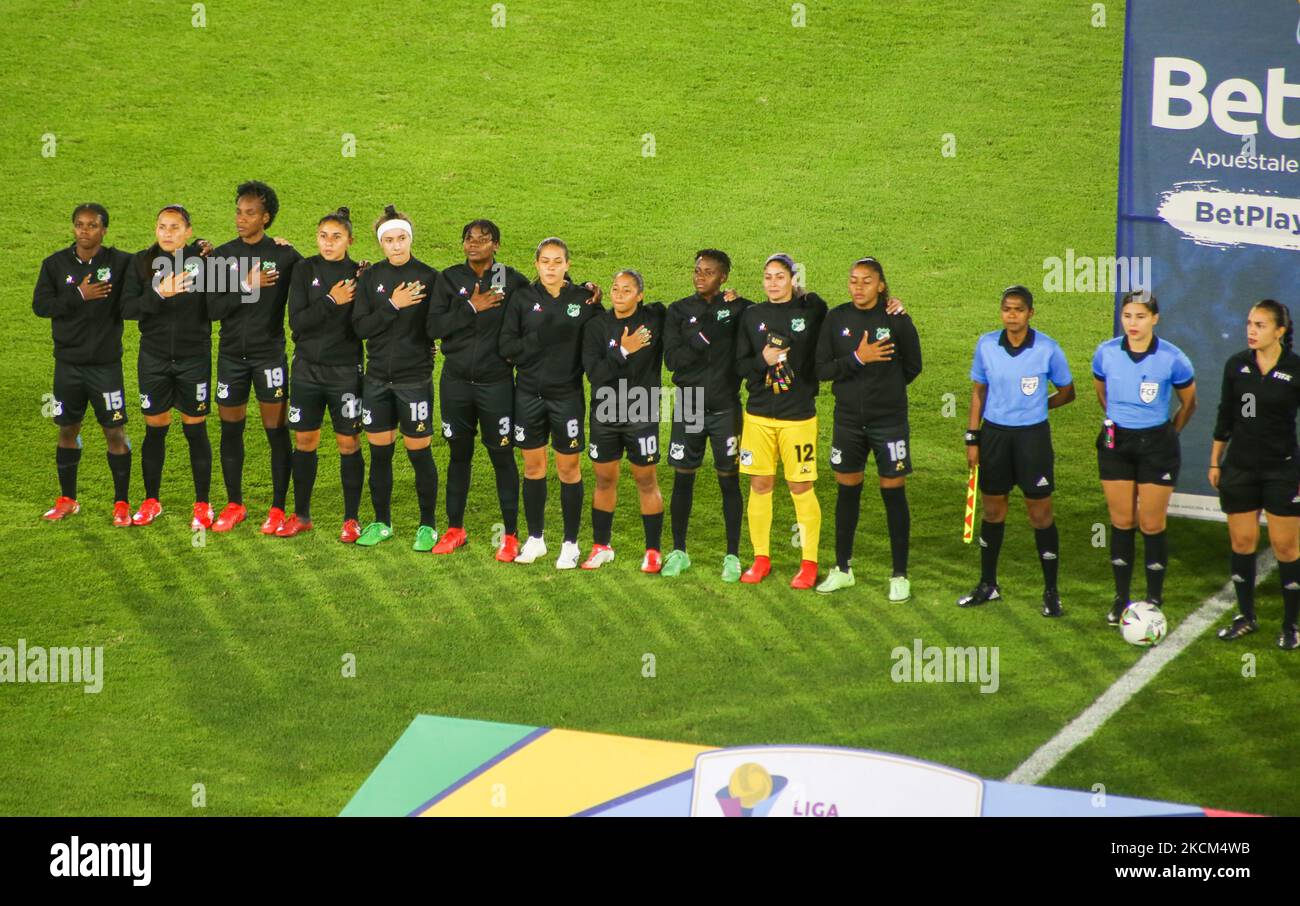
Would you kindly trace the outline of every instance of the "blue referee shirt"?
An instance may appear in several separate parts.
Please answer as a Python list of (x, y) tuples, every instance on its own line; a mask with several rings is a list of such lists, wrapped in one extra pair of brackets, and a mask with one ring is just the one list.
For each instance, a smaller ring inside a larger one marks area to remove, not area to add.
[(1126, 335), (1101, 342), (1093, 358), (1092, 369), (1094, 376), (1106, 385), (1106, 416), (1119, 427), (1136, 430), (1157, 427), (1169, 421), (1172, 390), (1188, 387), (1194, 380), (1194, 369), (1188, 357), (1174, 344), (1154, 336), (1147, 350), (1140, 354), (1131, 352)]
[(1051, 338), (1030, 328), (1021, 347), (1012, 347), (1007, 339), (1005, 330), (986, 333), (977, 340), (970, 374), (972, 381), (987, 385), (988, 391), (984, 417), (988, 422), (1007, 427), (1021, 427), (1037, 424), (1047, 419), (1048, 407), (1047, 381), (1059, 388), (1072, 384), (1072, 376), (1066, 359), (1059, 345)]

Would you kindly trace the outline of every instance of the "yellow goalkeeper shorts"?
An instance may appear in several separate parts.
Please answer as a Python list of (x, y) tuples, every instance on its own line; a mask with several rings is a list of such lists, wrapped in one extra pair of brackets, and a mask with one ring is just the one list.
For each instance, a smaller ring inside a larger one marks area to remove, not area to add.
[(793, 421), (756, 416), (746, 412), (744, 416), (740, 455), (740, 473), (750, 475), (775, 476), (778, 461), (784, 463), (784, 475), (788, 482), (814, 481), (817, 477), (817, 448), (818, 422), (816, 416), (805, 420)]

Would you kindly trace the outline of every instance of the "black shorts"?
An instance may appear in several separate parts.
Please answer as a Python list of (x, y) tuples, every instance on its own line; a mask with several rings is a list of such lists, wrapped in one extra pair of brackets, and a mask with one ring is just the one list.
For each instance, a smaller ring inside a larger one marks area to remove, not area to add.
[(484, 383), (476, 383), (448, 378), (444, 372), (439, 385), (440, 407), (443, 436), (449, 440), (472, 438), (480, 432), (483, 445), (490, 449), (510, 446), (513, 427), (514, 389), (512, 380)]
[(600, 423), (593, 413), (590, 425), (589, 457), (596, 463), (616, 462), (622, 458), (625, 452), (630, 463), (639, 466), (653, 465), (659, 462), (659, 426), (658, 422), (611, 424)]
[(390, 383), (377, 380), (367, 375), (363, 378), (361, 413), (363, 430), (369, 433), (381, 433), (399, 428), (404, 437), (427, 437), (432, 435), (433, 389), (431, 380), (420, 386), (408, 386), (396, 387)]
[(141, 350), (138, 359), (138, 378), (141, 408), (145, 415), (159, 415), (175, 408), (189, 416), (206, 416), (210, 411), (209, 388), (211, 377), (211, 361), (207, 356), (174, 360), (157, 358)]
[(837, 416), (834, 421), (830, 457), (832, 471), (842, 473), (859, 473), (864, 471), (869, 453), (874, 455), (879, 477), (902, 477), (912, 473), (909, 425), (905, 422), (898, 423), (865, 425), (856, 420)]
[(63, 426), (81, 424), (88, 404), (94, 411), (98, 422), (105, 427), (125, 426), (127, 419), (124, 398), (124, 384), (121, 362), (109, 364), (70, 364), (56, 359), (53, 380), (52, 417), (56, 425)]
[(360, 431), (362, 402), (362, 373), (360, 364), (351, 366), (319, 365), (295, 356), (287, 417), (288, 427), (294, 431), (315, 431), (322, 428), (325, 410), (329, 410), (332, 427), (337, 435), (354, 436)]
[(273, 403), (282, 403), (288, 398), (289, 382), (289, 371), (287, 359), (282, 352), (279, 358), (263, 360), (248, 359), (219, 353), (217, 361), (217, 384), (216, 399), (218, 406), (236, 407), (245, 405), (248, 401), (251, 388), (260, 402)]
[(986, 495), (1002, 496), (1008, 494), (1017, 485), (1027, 499), (1041, 499), (1050, 495), (1054, 488), (1054, 457), (1049, 423), (1045, 420), (1035, 425), (1020, 427), (1007, 427), (985, 422), (980, 434), (979, 453), (979, 490)]
[(1102, 428), (1096, 441), (1099, 474), (1102, 481), (1133, 481), (1137, 483), (1173, 486), (1177, 480), (1181, 463), (1179, 437), (1171, 422), (1149, 429), (1132, 430), (1115, 427), (1114, 449), (1105, 446), (1106, 428)]
[(669, 462), (673, 467), (687, 469), (697, 469), (702, 464), (706, 445), (711, 445), (715, 469), (722, 472), (733, 472), (737, 470), (739, 461), (739, 444), (742, 431), (743, 410), (738, 406), (733, 409), (705, 414), (701, 430), (690, 430), (694, 427), (679, 419), (680, 407), (675, 407), (670, 437)]
[(585, 443), (584, 425), (585, 395), (580, 389), (568, 397), (546, 398), (530, 392), (516, 390), (514, 398), (514, 445), (524, 450), (542, 448), (550, 440), (556, 453), (580, 453)]
[(1218, 488), (1221, 510), (1229, 514), (1257, 512), (1262, 509), (1271, 515), (1292, 517), (1300, 515), (1300, 463), (1292, 462), (1276, 468), (1250, 469), (1234, 466), (1230, 457), (1221, 466)]

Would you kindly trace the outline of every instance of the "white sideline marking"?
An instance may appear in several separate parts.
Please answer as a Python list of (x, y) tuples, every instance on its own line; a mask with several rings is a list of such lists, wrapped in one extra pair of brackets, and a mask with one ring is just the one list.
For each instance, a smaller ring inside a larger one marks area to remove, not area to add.
[[(1074, 749), (1089, 738), (1113, 715), (1117, 712), (1162, 669), (1208, 628), (1236, 606), (1235, 593), (1230, 580), (1223, 588), (1207, 599), (1191, 614), (1160, 644), (1150, 649), (1094, 702), (1028, 758), (1005, 779), (1008, 783), (1036, 784)], [(1271, 550), (1267, 548), (1257, 559), (1257, 586), (1276, 568), (1276, 560)]]

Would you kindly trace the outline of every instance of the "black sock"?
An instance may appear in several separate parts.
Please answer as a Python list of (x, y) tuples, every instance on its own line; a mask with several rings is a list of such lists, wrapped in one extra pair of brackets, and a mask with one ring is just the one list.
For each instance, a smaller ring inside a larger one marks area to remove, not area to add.
[(675, 473), (670, 502), (670, 520), (673, 539), (673, 549), (686, 551), (688, 527), (693, 503), (693, 495), (696, 476), (695, 472), (679, 472)]
[(111, 452), (107, 454), (109, 469), (113, 479), (114, 487), (115, 502), (129, 500), (130, 472), (132, 457), (130, 446), (125, 453), (117, 454)]
[(906, 576), (907, 572), (910, 546), (910, 511), (907, 500), (905, 486), (887, 488), (881, 487), (880, 492), (884, 505), (887, 525), (890, 541), (893, 576)]
[(301, 521), (311, 521), (311, 501), (318, 468), (318, 456), (317, 451), (294, 450), (292, 454), (293, 483), (295, 499), (294, 511)]
[(1005, 523), (993, 523), (982, 519), (980, 529), (979, 540), (981, 548), (981, 583), (996, 584), (997, 580), (997, 566), (1005, 529)]
[(643, 527), (645, 538), (645, 545), (647, 550), (659, 550), (662, 538), (663, 511), (650, 514), (642, 514)]
[(524, 477), (522, 484), (522, 496), (529, 537), (543, 537), (545, 525), (545, 511), (548, 488), (546, 478), (530, 478)]
[(842, 571), (847, 572), (850, 568), (850, 562), (860, 514), (862, 484), (852, 485), (837, 484), (838, 490), (835, 511), (835, 542), (837, 566)]
[(1126, 604), (1131, 601), (1131, 583), (1136, 552), (1136, 529), (1119, 529), (1112, 526), (1110, 552), (1116, 597)]
[(60, 495), (76, 500), (78, 467), (82, 452), (80, 447), (69, 448), (56, 447), (56, 465), (60, 486)]
[(220, 456), (223, 476), (229, 503), (242, 504), (242, 471), (244, 459), (244, 438), (245, 420), (235, 421), (221, 421)]
[(1034, 530), (1036, 544), (1044, 579), (1044, 586), (1046, 591), (1056, 591), (1059, 562), (1059, 532), (1054, 522), (1046, 528)]
[(1236, 595), (1240, 614), (1251, 620), (1256, 620), (1254, 596), (1257, 572), (1257, 553), (1241, 554), (1232, 551), (1230, 562), (1231, 577)]
[(504, 528), (504, 535), (517, 535), (518, 527), (519, 493), (520, 482), (517, 462), (513, 449), (492, 448), (489, 453), (495, 475), (498, 497)]
[(212, 464), (212, 451), (205, 421), (194, 424), (183, 424), (182, 428), (188, 444), (192, 476), (195, 492), (195, 502), (205, 503), (209, 501)]
[(1279, 562), (1279, 569), (1284, 607), (1284, 613), (1283, 624), (1288, 626), (1300, 623), (1300, 560), (1288, 562)]
[(1143, 533), (1147, 589), (1147, 601), (1162, 601), (1163, 590), (1168, 556), (1167, 551), (1167, 536), (1165, 531), (1153, 534)]
[(352, 453), (340, 455), (340, 475), (343, 493), (344, 507), (344, 520), (359, 520), (359, 505), (364, 482), (365, 464), (360, 448)]
[(561, 503), (565, 542), (577, 542), (581, 526), (581, 519), (584, 495), (584, 486), (582, 480), (574, 483), (561, 483)]
[(435, 527), (438, 491), (438, 471), (429, 446), (418, 449), (407, 449), (408, 458), (415, 472), (415, 481), (420, 513), (420, 524)]
[(166, 451), (165, 440), (170, 424), (160, 426), (146, 425), (145, 438), (142, 447), (142, 471), (146, 498), (158, 499), (159, 495)]
[(273, 492), (272, 507), (285, 510), (288, 489), (292, 472), (293, 454), (290, 432), (286, 426), (265, 429), (270, 448)]
[(717, 477), (722, 495), (722, 504), (728, 555), (738, 556), (744, 506), (738, 473)]
[(593, 503), (592, 510), (593, 543), (608, 546), (611, 542), (612, 534), (613, 512), (600, 510)]
[(393, 467), (394, 443), (382, 445), (371, 444), (371, 460), (369, 478), (370, 493), (376, 522), (391, 526), (392, 522), (391, 509), (391, 498), (393, 483)]
[(474, 438), (470, 437), (449, 440), (450, 456), (447, 469), (446, 492), (446, 506), (448, 527), (463, 528), (464, 519), (470, 487)]

